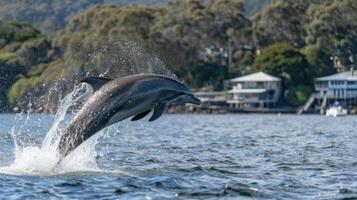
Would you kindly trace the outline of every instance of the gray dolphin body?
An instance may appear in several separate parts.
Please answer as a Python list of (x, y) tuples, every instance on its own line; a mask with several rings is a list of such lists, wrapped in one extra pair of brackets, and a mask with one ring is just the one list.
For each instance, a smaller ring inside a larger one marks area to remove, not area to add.
[(148, 121), (153, 121), (159, 118), (163, 113), (167, 102), (171, 101), (179, 97), (184, 100), (185, 103), (200, 104), (200, 100), (194, 97), (190, 89), (184, 84), (174, 79), (165, 76), (149, 74), (140, 74), (113, 80), (96, 77), (92, 77), (84, 78), (81, 82), (90, 84), (94, 90), (93, 94), (72, 120), (64, 131), (59, 143), (58, 150), (61, 160), (86, 140), (104, 128), (123, 120), (133, 116), (132, 121), (138, 120), (144, 117), (153, 110), (153, 114)]

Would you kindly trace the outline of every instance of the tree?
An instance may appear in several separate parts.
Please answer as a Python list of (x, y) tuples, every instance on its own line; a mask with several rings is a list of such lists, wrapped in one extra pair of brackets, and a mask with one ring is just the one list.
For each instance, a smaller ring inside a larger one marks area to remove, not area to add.
[[(239, 0), (222, 0), (212, 1), (190, 0), (180, 1), (176, 0), (169, 3), (162, 16), (158, 17), (156, 22), (152, 30), (152, 43), (159, 46), (163, 53), (164, 57), (172, 68), (175, 73), (189, 83), (194, 82), (192, 72), (189, 66), (202, 61), (207, 48), (212, 47), (221, 48), (226, 50), (231, 58), (232, 50), (243, 41), (249, 41), (248, 31), (250, 27), (250, 21), (243, 16), (244, 6)], [(229, 63), (228, 57), (226, 63)], [(220, 61), (214, 61), (218, 63)]]
[[(72, 18), (64, 31), (58, 34), (54, 40), (54, 44), (65, 52), (65, 59), (68, 64), (68, 69), (64, 70), (66, 75), (72, 75), (74, 71), (84, 73), (88, 71), (90, 66), (95, 71), (99, 73), (104, 73), (106, 68), (112, 68), (111, 62), (97, 62), (92, 60), (97, 60), (98, 56), (93, 59), (93, 55), (103, 54), (99, 51), (106, 49), (105, 46), (111, 43), (120, 43), (124, 44), (131, 43), (141, 46), (151, 51), (167, 63), (168, 68), (188, 84), (195, 82), (191, 66), (204, 62), (209, 62), (205, 59), (207, 48), (213, 46), (224, 50), (225, 53), (227, 49), (235, 49), (241, 42), (239, 41), (249, 42), (248, 35), (250, 24), (249, 20), (243, 16), (244, 8), (242, 3), (237, 0), (223, 0), (211, 1), (193, 0), (177, 1), (170, 2), (167, 6), (119, 6), (113, 5), (97, 6)], [(212, 65), (223, 64), (227, 68), (228, 58), (222, 55), (219, 60), (208, 60)], [(109, 54), (121, 58), (123, 55), (117, 55)], [(126, 52), (118, 51), (117, 54)], [(122, 63), (114, 62), (116, 63), (122, 66)]]
[(278, 42), (283, 42), (288, 43), (293, 46), (299, 48), (303, 47), (305, 44), (304, 38), (306, 34), (304, 28), (304, 21), (306, 21), (305, 10), (309, 7), (309, 2), (306, 0), (273, 0), (268, 6), (259, 13), (256, 14), (252, 19), (255, 44), (260, 48), (263, 48)]
[(333, 62), (331, 59), (331, 55), (328, 51), (328, 50), (318, 47), (314, 46), (306, 46), (302, 51), (302, 52), (305, 56), (309, 64), (309, 75), (310, 73), (313, 78), (330, 75), (334, 73), (336, 73), (336, 68), (335, 70)]
[(302, 85), (298, 85), (300, 86), (293, 87), (288, 91), (286, 99), (288, 103), (292, 106), (302, 106), (308, 99), (312, 93), (312, 91), (311, 87)]
[[(23, 77), (34, 65), (42, 62), (46, 62), (50, 60), (49, 55), (51, 55), (51, 51), (50, 42), (37, 30), (28, 23), (11, 21), (0, 21), (0, 39), (1, 43), (0, 48), (0, 83), (1, 81), (0, 90), (0, 111), (3, 111), (9, 108), (9, 103), (13, 103), (16, 99), (7, 99), (10, 89), (15, 82), (18, 81), (19, 77)], [(21, 81), (24, 83), (29, 84), (30, 82)]]
[(349, 64), (349, 57), (352, 56), (356, 57), (357, 53), (357, 1), (353, 0), (335, 0), (330, 3), (328, 3), (310, 6), (307, 13), (311, 18), (305, 26), (307, 34), (306, 39), (307, 43), (318, 46), (322, 48), (328, 49), (335, 55), (339, 56), (341, 61), (345, 64)]
[(217, 65), (210, 63), (200, 62), (202, 63), (197, 63), (193, 65), (192, 66), (192, 71), (193, 79), (194, 81), (192, 86), (197, 87), (211, 86), (216, 90), (222, 89), (224, 80), (227, 75), (227, 68), (223, 67), (224, 66)]
[(309, 65), (304, 55), (290, 45), (285, 43), (277, 43), (279, 44), (272, 45), (263, 50), (261, 54), (257, 56), (252, 66), (254, 71), (262, 71), (282, 78), (283, 87), (286, 88), (302, 84), (305, 85), (312, 85), (313, 79), (312, 74), (309, 74)]

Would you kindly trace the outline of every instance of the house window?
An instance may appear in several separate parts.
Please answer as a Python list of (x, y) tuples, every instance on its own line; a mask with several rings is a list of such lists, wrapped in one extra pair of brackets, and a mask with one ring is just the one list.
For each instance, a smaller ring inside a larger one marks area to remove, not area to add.
[(257, 88), (264, 88), (264, 82), (257, 82), (256, 85)]

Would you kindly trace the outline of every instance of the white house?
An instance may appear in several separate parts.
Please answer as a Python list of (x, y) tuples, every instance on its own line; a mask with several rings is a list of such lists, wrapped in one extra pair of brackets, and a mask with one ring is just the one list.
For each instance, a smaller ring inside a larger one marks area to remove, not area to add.
[(252, 74), (236, 78), (230, 80), (232, 87), (232, 89), (228, 91), (227, 103), (229, 104), (231, 108), (240, 109), (261, 108), (265, 108), (274, 107), (279, 99), (281, 92), (281, 79), (267, 74), (262, 72)]
[(357, 71), (351, 70), (352, 71), (343, 72), (335, 74), (328, 76), (317, 78), (315, 81), (316, 98), (321, 100), (322, 99), (327, 99), (331, 103), (335, 101), (346, 103), (346, 105), (356, 101), (357, 97)]

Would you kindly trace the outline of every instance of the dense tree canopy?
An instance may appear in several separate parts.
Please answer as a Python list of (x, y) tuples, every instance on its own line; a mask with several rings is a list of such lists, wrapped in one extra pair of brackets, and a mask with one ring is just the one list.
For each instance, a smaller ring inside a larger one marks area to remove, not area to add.
[[(58, 30), (66, 26), (67, 23), (71, 17), (79, 13), (96, 5), (111, 4), (120, 5), (137, 4), (162, 5), (166, 4), (171, 0), (74, 0), (76, 1), (70, 0), (0, 0), (0, 20), (13, 20), (31, 22), (39, 29), (47, 34), (53, 35)], [(247, 6), (245, 13), (249, 15), (258, 11), (266, 5), (271, 0), (242, 0)]]
[[(7, 94), (10, 88), (17, 80), (28, 72), (32, 67), (41, 63), (45, 63), (53, 59), (50, 54), (51, 44), (40, 32), (27, 23), (20, 23), (12, 21), (0, 21), (0, 83), (1, 81), (0, 90), (0, 110), (6, 109), (8, 102)], [(26, 86), (20, 89), (24, 92), (20, 92), (18, 96), (23, 94), (28, 86)], [(13, 97), (10, 101), (15, 99)]]
[(0, 0), (0, 19), (7, 20), (13, 20), (30, 22), (34, 24), (47, 34), (52, 34), (61, 28), (65, 27), (70, 17), (95, 5), (108, 3), (117, 4), (131, 4), (140, 3), (151, 4), (166, 3), (168, 0), (74, 0), (28, 0)]
[(252, 20), (253, 21), (254, 37), (256, 43), (259, 47), (263, 48), (278, 42), (286, 42), (296, 47), (303, 47), (305, 44), (304, 38), (305, 36), (304, 23), (306, 16), (305, 12), (309, 5), (306, 0), (273, 0), (263, 11), (255, 15)]
[(336, 68), (335, 68), (332, 60), (331, 59), (332, 54), (327, 50), (326, 49), (314, 46), (306, 46), (302, 51), (302, 52), (305, 56), (308, 62), (309, 66), (309, 74), (313, 77), (318, 77), (330, 75), (334, 73), (336, 73)]
[[(209, 47), (214, 47), (227, 49), (230, 45), (232, 49), (242, 41), (249, 41), (249, 33), (250, 24), (249, 20), (243, 16), (244, 8), (243, 4), (239, 1), (231, 0), (218, 0), (207, 3), (197, 0), (190, 0), (186, 1), (174, 1), (165, 6), (128, 6), (124, 7), (111, 5), (107, 6), (97, 6), (72, 18), (65, 31), (59, 34), (55, 39), (55, 45), (64, 50), (67, 63), (74, 61), (75, 65), (70, 65), (71, 73), (66, 73), (72, 76), (72, 72), (75, 68), (79, 71), (88, 71), (88, 62), (92, 59), (91, 55), (110, 42), (118, 41), (122, 43), (131, 42), (137, 43), (151, 50), (165, 61), (171, 70), (182, 79), (189, 83), (197, 83), (195, 75), (190, 66), (196, 63), (202, 63), (207, 55), (205, 52)], [(102, 62), (96, 64), (96, 69), (108, 69), (112, 72), (116, 65), (111, 65), (106, 62)], [(212, 61), (212, 62), (221, 64), (222, 59)]]
[(340, 57), (341, 61), (348, 65), (349, 60), (347, 58), (350, 56), (356, 56), (357, 54), (357, 7), (357, 1), (353, 0), (336, 0), (329, 4), (314, 5), (310, 7), (307, 13), (310, 17), (309, 23), (305, 25), (306, 33), (307, 31), (306, 41), (308, 44), (312, 44), (329, 49), (336, 55)]
[(357, 1), (353, 0), (274, 0), (268, 6), (259, 13), (253, 17), (254, 41), (258, 47), (263, 48), (278, 42), (286, 42), (298, 48), (302, 48), (307, 45), (314, 45), (328, 50), (336, 56), (339, 56), (341, 62), (348, 65), (350, 55), (356, 57), (357, 31), (357, 16), (356, 12), (357, 6)]
[(253, 67), (253, 71), (263, 71), (276, 76), (282, 77), (283, 81), (283, 86), (286, 88), (297, 85), (302, 84), (311, 85), (313, 76), (312, 78), (309, 73), (308, 75), (309, 66), (305, 56), (296, 49), (290, 45), (285, 43), (277, 43), (277, 44), (270, 46), (262, 51), (261, 55), (257, 56), (254, 62)]
[[(337, 57), (347, 70), (352, 61), (356, 61), (356, 0), (272, 0), (260, 1), (262, 5), (270, 3), (250, 19), (244, 15), (252, 9), (252, 0), (173, 0), (166, 4), (146, 5), (118, 5), (119, 0), (85, 0), (77, 1), (69, 6), (69, 1), (39, 1), (37, 7), (47, 8), (35, 11), (29, 1), (0, 1), (1, 9), (8, 9), (8, 14), (1, 16), (4, 12), (0, 12), (0, 17), (22, 19), (33, 22), (43, 29), (43, 23), (54, 24), (53, 30), (65, 26), (65, 28), (53, 34), (50, 41), (28, 23), (0, 22), (0, 66), (8, 82), (0, 90), (0, 101), (13, 103), (28, 102), (27, 93), (39, 98), (45, 97), (54, 83), (58, 89), (53, 95), (63, 94), (69, 91), (79, 78), (88, 75), (103, 75), (113, 77), (142, 72), (167, 74), (171, 76), (176, 76), (194, 88), (203, 88), (221, 89), (223, 80), (255, 71), (263, 71), (281, 77), (292, 106), (303, 102), (308, 93), (306, 88), (312, 89), (313, 78), (330, 74), (336, 72), (330, 57)], [(113, 5), (96, 5), (105, 2), (115, 3)], [(15, 7), (23, 16), (15, 12), (9, 13)], [(90, 8), (76, 15), (80, 9)], [(25, 11), (22, 5), (28, 5)]]

